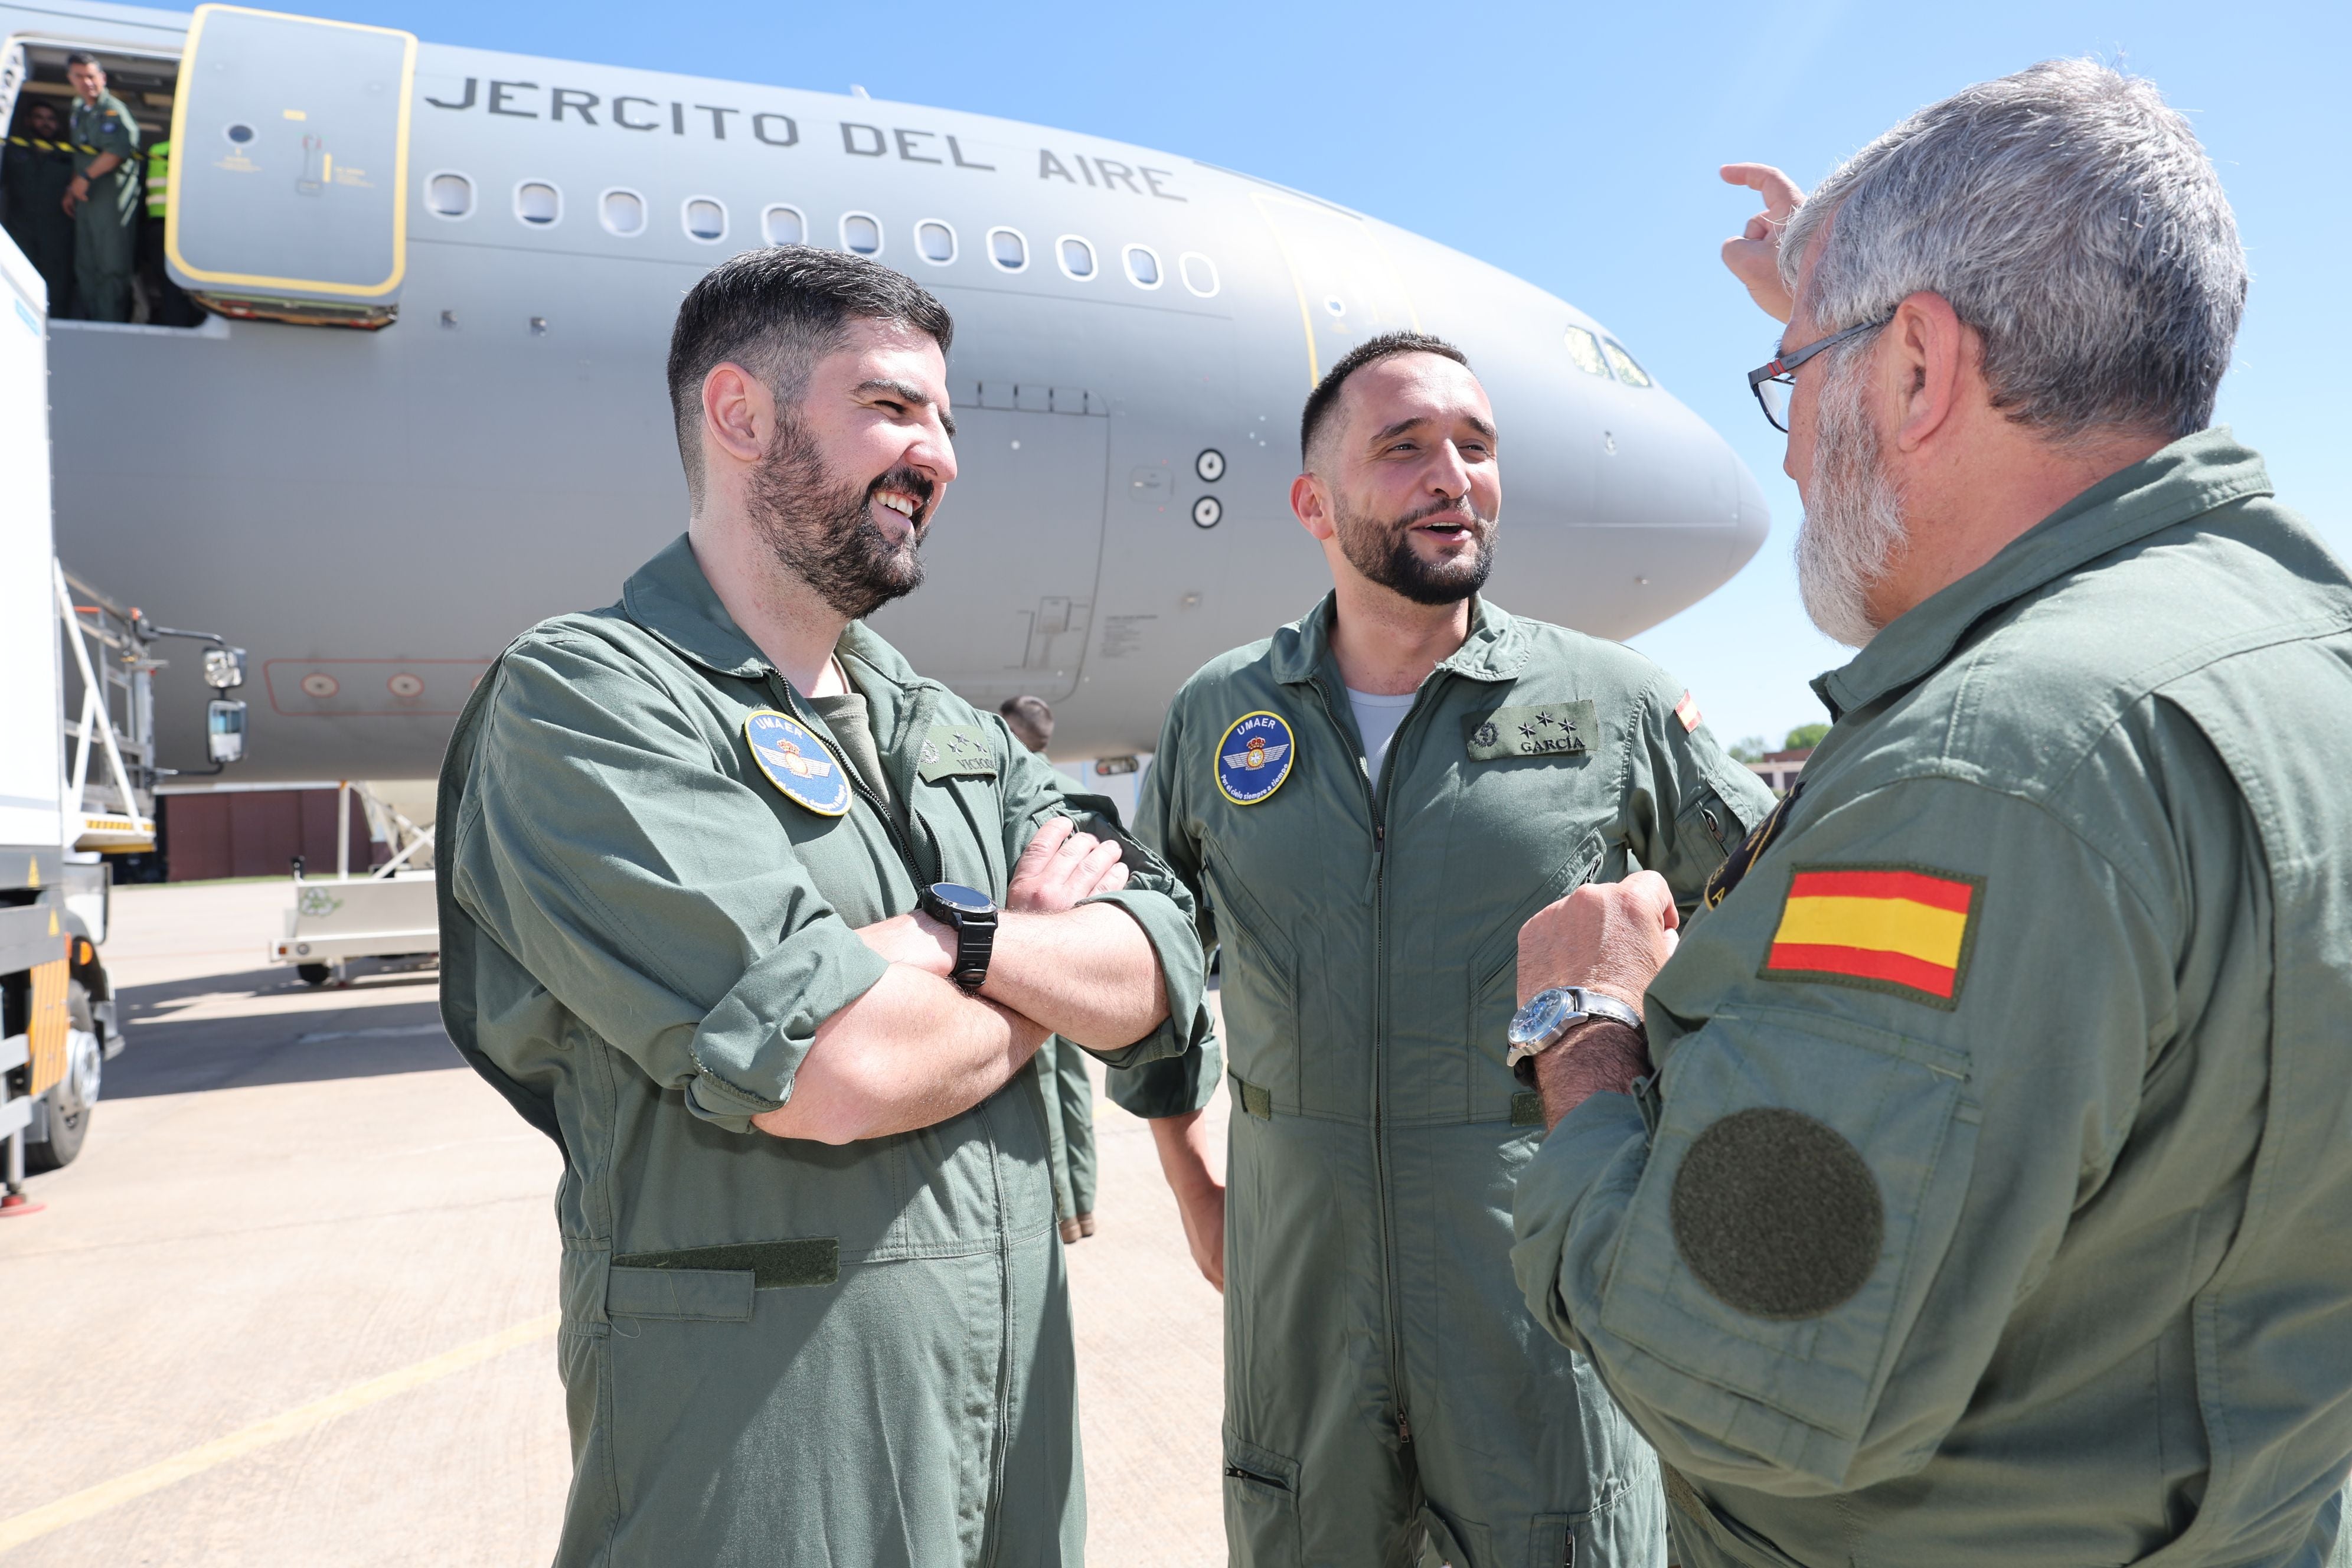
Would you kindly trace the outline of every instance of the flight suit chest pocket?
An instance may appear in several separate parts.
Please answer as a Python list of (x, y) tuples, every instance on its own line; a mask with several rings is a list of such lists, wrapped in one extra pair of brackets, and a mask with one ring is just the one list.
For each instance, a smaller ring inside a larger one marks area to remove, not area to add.
[(1507, 1027), (1517, 1006), (1517, 931), (1534, 914), (1591, 879), (1601, 866), (1606, 847), (1604, 832), (1594, 826), (1528, 886), (1510, 912), (1492, 923), (1465, 970), (1469, 984), (1463, 1039), (1474, 1059), (1468, 1079), (1471, 1102), (1465, 1114), (1472, 1121), (1510, 1118), (1515, 1097), (1525, 1090), (1506, 1066)]
[(1813, 1447), (1851, 1457), (1888, 1370), (1889, 1347), (1903, 1343), (1953, 1237), (1972, 1170), (1979, 1113), (1967, 1093), (1967, 1063), (1957, 1052), (1850, 1020), (1760, 1008), (1720, 1016), (1676, 1046), (1664, 1068), (1664, 1107), (1648, 1167), (1632, 1205), (1602, 1309), (1602, 1330), (1651, 1352), (1666, 1366), (1705, 1368), (1707, 1381), (1814, 1429)]
[(1300, 1107), (1296, 947), (1213, 845), (1205, 866), (1207, 888), (1222, 950), (1221, 993), (1228, 1067), (1235, 1075), (1269, 1096), (1272, 1110), (1296, 1113)]

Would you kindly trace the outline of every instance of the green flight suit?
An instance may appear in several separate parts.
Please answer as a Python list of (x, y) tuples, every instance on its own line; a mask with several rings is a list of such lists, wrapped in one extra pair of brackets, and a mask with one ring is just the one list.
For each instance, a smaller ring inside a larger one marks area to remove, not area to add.
[(1091, 1232), (1097, 1187), (1095, 1133), (1093, 1121), (1094, 1087), (1084, 1050), (1057, 1036), (1050, 1038), (1033, 1059), (1047, 1114), (1057, 1212), (1063, 1223), (1063, 1237), (1066, 1242)]
[(74, 271), (74, 222), (64, 211), (63, 201), (78, 163), (74, 154), (62, 144), (26, 136), (11, 136), (0, 162), (0, 199), (5, 202), (5, 228), (42, 277), (48, 289), (47, 313), (53, 318), (68, 315), (73, 304)]
[[(1520, 924), (1578, 885), (1650, 867), (1687, 900), (1770, 803), (1759, 780), (1719, 748), (1666, 674), (1633, 651), (1475, 602), (1472, 636), (1426, 679), (1393, 737), (1376, 788), (1328, 640), (1332, 599), (1297, 623), (1210, 663), (1175, 698), (1139, 807), (1138, 832), (1200, 895), (1204, 939), (1222, 948), (1223, 1000), (1234, 1091), (1229, 1150), (1226, 1246), (1226, 1525), (1234, 1563), (1369, 1568), (1418, 1550), (1423, 1534), (1457, 1568), (1664, 1563), (1666, 1525), (1654, 1457), (1579, 1360), (1549, 1341), (1525, 1313), (1510, 1271), (1510, 1190), (1540, 1138), (1539, 1104), (1505, 1066)], [(1142, 1115), (1167, 1115), (1204, 1104), (1216, 1086), (1206, 1055), (1112, 1075), (1119, 1102)], [(1248, 805), (1226, 784), (1245, 747), (1228, 729), (1252, 713), (1276, 714), (1292, 739), (1266, 730), (1263, 777), (1289, 767), (1279, 787)]]
[[(1050, 767), (861, 626), (846, 630), (836, 654), (868, 710), (870, 742), (842, 738), (727, 616), (682, 537), (629, 579), (618, 605), (542, 622), (493, 664), (457, 724), (441, 781), (443, 1016), (468, 1060), (562, 1149), (560, 1360), (576, 1468), (556, 1559), (559, 1564), (1056, 1564), (1081, 1561), (1085, 1526), (1068, 1305), (1036, 1079), (1024, 1070), (988, 1101), (933, 1127), (840, 1147), (762, 1135), (750, 1119), (785, 1103), (817, 1026), (873, 985), (886, 968), (853, 929), (914, 909), (918, 882), (951, 879), (1003, 896), (1010, 865), (1059, 799)], [(1202, 960), (1187, 896), (1162, 866), (1134, 851), (1132, 885), (1109, 898), (1142, 925), (1164, 965), (1171, 1020), (1113, 1061), (1184, 1051), (1201, 1034)], [(818, 816), (772, 783), (747, 747), (746, 718), (761, 709), (793, 716), (830, 747), (818, 771), (866, 751), (892, 790), (887, 814), (863, 784), (842, 816)]]
[(89, 181), (87, 196), (73, 212), (77, 310), (81, 320), (123, 322), (131, 320), (136, 216), (139, 204), (137, 122), (129, 109), (110, 94), (101, 92), (93, 105), (76, 98), (69, 115), (69, 140), (77, 145), (77, 174), (83, 174), (99, 155), (112, 153), (122, 161), (107, 174)]
[(1852, 662), (1815, 682), (1836, 721), (1749, 868), (1690, 926), (1646, 999), (1656, 1094), (1595, 1096), (1561, 1122), (1519, 1182), (1515, 1264), (1535, 1315), (1591, 1361), (1664, 1460), (1683, 1565), (2309, 1564), (2326, 1558), (2352, 1451), (2352, 582), (2325, 547), (2274, 500), (2261, 458), (2216, 429), (2186, 438), (2082, 493), (1972, 573), (1889, 625)]

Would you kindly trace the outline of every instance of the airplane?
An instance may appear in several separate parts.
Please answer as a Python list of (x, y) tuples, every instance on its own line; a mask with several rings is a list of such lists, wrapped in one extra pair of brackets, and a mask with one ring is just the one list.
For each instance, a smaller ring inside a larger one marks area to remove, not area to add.
[[(57, 535), (66, 566), (105, 561), (111, 591), (247, 647), (255, 673), (243, 781), (430, 776), (470, 689), (513, 636), (546, 615), (612, 603), (625, 576), (684, 526), (686, 508), (662, 367), (677, 300), (711, 265), (748, 247), (798, 242), (865, 254), (907, 272), (944, 301), (958, 325), (949, 365), (961, 471), (929, 528), (927, 586), (872, 618), (917, 668), (984, 707), (1029, 692), (1055, 706), (1056, 757), (1115, 758), (1151, 749), (1168, 699), (1204, 660), (1298, 616), (1328, 587), (1324, 562), (1286, 510), (1299, 405), (1323, 371), (1368, 334), (1416, 327), (1462, 345), (1491, 396), (1506, 445), (1506, 501), (1491, 595), (1506, 607), (1618, 639), (1656, 624), (1729, 579), (1769, 530), (1762, 491), (1732, 451), (1592, 315), (1475, 258), (1310, 195), (1168, 152), (944, 108), (425, 43), (404, 32), (215, 4), (177, 12), (62, 0), (37, 10), (0, 5), (0, 120), (25, 93), (63, 94), (68, 52), (91, 53), (152, 135), (171, 137), (170, 277), (210, 310), (197, 327), (50, 321)], [(163, 758), (205, 755), (194, 669), (158, 678)]]

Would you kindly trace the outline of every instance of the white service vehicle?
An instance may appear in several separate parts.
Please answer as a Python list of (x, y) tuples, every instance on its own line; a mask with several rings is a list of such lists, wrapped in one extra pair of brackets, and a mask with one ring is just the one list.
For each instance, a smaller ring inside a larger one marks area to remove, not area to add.
[[(337, 829), (338, 866), (334, 880), (310, 879), (298, 858), (294, 879), (296, 901), (285, 913), (285, 931), (268, 950), (269, 962), (294, 965), (299, 977), (312, 985), (348, 982), (351, 963), (367, 959), (394, 965), (437, 962), (439, 945), (435, 872), (412, 868), (410, 863), (431, 846), (432, 835), (360, 784), (343, 780), (339, 788)], [(369, 815), (373, 838), (394, 845), (393, 858), (365, 875), (354, 879), (349, 864), (350, 813), (355, 795)]]
[(216, 691), (207, 718), (213, 773), (242, 756), (245, 703), (218, 695), (242, 682), (244, 653), (206, 634), (173, 632), (119, 608), (60, 568), (56, 558), (51, 508), (46, 286), (37, 270), (5, 234), (0, 234), (0, 1137), (6, 1139), (0, 1215), (34, 1212), (24, 1192), (25, 1173), (62, 1167), (81, 1151), (100, 1093), (104, 1064), (123, 1047), (110, 983), (100, 954), (110, 912), (111, 868), (103, 857), (154, 847), (153, 784), (171, 773), (154, 756), (152, 646), (163, 637), (192, 637), (207, 643), (205, 677)]

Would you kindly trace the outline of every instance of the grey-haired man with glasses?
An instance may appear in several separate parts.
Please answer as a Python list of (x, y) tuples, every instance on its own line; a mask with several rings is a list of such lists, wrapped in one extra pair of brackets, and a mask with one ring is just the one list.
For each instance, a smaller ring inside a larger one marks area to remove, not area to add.
[(2054, 61), (1969, 89), (1906, 119), (1804, 195), (1773, 169), (1726, 169), (1767, 201), (1726, 258), (1786, 333), (1750, 381), (1807, 504), (1797, 562), (1811, 617), (1858, 653), (1814, 684), (1835, 723), (1794, 791), (1717, 875), (1686, 930), (1656, 877), (1579, 888), (1521, 932), (1518, 992), (1578, 984), (1642, 1006), (1643, 1026), (1587, 1021), (1536, 1058), (1549, 1134), (1517, 1185), (1515, 1268), (1532, 1311), (1591, 1364), (1661, 1457), (1681, 1564), (2317, 1565), (2336, 1549), (2352, 1433), (2352, 577), (2273, 492), (2261, 458), (2210, 421), (2248, 284), (2231, 209), (2189, 126), (2148, 84), (2088, 61)]

